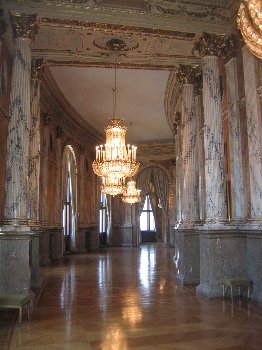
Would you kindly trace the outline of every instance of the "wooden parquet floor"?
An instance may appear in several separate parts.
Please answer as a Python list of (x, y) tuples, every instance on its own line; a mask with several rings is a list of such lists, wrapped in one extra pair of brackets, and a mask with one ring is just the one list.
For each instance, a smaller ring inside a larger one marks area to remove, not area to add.
[(55, 349), (90, 350), (159, 350), (163, 349), (176, 350), (262, 350), (262, 317), (255, 312), (256, 305), (237, 300), (235, 305), (228, 299), (209, 299), (195, 295), (191, 289), (181, 287), (175, 283), (175, 267), (173, 261), (173, 251), (160, 245), (146, 245), (139, 248), (120, 248), (102, 249), (97, 252), (66, 257), (62, 263), (52, 268), (38, 302), (33, 311), (30, 321), (24, 321), (21, 327), (16, 325), (11, 342), (10, 349), (33, 350)]

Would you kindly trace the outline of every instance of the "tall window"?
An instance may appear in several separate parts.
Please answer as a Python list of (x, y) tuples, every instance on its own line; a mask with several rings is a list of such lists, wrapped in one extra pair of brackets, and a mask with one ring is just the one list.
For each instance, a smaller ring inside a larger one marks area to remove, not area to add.
[(107, 223), (106, 216), (106, 195), (102, 193), (101, 194), (100, 202), (99, 215), (99, 232), (100, 244), (106, 244), (106, 221)]
[(140, 230), (143, 231), (155, 231), (155, 221), (152, 209), (150, 202), (149, 196), (147, 194), (146, 198), (142, 213), (140, 217)]
[(71, 193), (70, 178), (70, 174), (68, 170), (67, 186), (66, 189), (66, 200), (64, 204), (63, 215), (63, 220), (64, 236), (69, 236), (71, 231), (71, 221), (72, 217), (71, 206)]

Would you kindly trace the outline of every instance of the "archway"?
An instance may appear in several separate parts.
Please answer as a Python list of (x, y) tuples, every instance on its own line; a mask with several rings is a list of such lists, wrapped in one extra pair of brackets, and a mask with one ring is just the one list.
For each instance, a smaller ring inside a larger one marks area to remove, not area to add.
[(64, 253), (76, 250), (76, 243), (77, 221), (77, 170), (75, 153), (71, 145), (67, 145), (64, 150), (63, 154), (62, 165), (62, 182), (63, 186), (62, 190), (63, 196), (62, 195), (63, 203), (62, 219), (64, 238), (64, 245), (63, 249)]
[(169, 217), (168, 212), (168, 186), (169, 180), (168, 173), (161, 167), (157, 165), (152, 165), (141, 170), (137, 177), (137, 187), (141, 189), (141, 200), (137, 214), (139, 238), (139, 243), (152, 242), (157, 242), (161, 241), (168, 244)]

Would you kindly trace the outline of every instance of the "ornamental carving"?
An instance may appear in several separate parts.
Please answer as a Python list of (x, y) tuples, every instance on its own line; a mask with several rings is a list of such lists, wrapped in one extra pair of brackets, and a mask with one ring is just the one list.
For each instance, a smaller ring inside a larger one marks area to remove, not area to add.
[(194, 46), (192, 52), (194, 55), (197, 50), (200, 57), (209, 56), (219, 56), (220, 48), (221, 50), (222, 37), (214, 34), (204, 33), (195, 41)]
[(177, 77), (180, 83), (183, 84), (196, 84), (196, 79), (201, 73), (200, 66), (198, 65), (180, 65), (180, 66), (177, 73)]
[(43, 69), (47, 64), (46, 60), (42, 58), (38, 58), (36, 59), (32, 59), (31, 74), (33, 79), (34, 79), (38, 78), (41, 73)]
[(37, 20), (37, 18), (35, 14), (28, 15), (23, 13), (18, 13), (10, 12), (10, 17), (13, 30), (15, 39), (16, 38), (21, 37), (32, 39), (34, 39), (34, 36), (37, 34), (39, 26)]
[(204, 33), (195, 41), (192, 52), (195, 56), (195, 52), (197, 51), (200, 57), (209, 56), (216, 56), (224, 58), (228, 60), (235, 56), (235, 38), (231, 35), (219, 35)]

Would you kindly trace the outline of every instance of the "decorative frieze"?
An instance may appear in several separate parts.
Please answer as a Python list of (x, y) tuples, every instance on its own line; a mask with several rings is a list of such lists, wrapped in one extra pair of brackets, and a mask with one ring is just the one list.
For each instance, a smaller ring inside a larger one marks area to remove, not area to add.
[(39, 25), (37, 21), (37, 17), (34, 13), (29, 15), (24, 13), (20, 13), (10, 12), (10, 18), (15, 38), (22, 37), (27, 38), (33, 40), (38, 31)]

